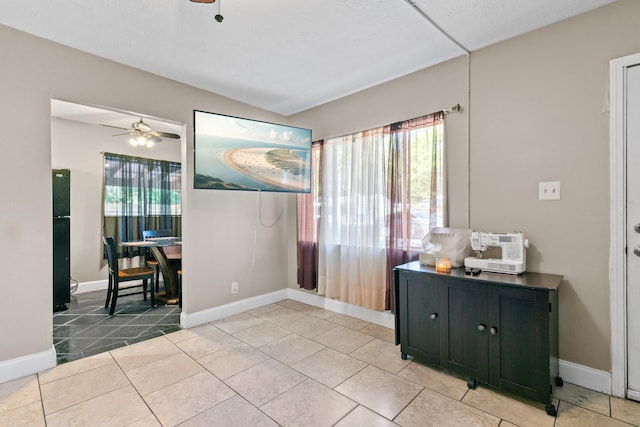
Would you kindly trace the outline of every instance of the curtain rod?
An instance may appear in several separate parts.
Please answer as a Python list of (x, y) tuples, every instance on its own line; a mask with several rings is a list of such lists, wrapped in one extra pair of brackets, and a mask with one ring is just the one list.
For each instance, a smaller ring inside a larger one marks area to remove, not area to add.
[(461, 108), (460, 104), (456, 104), (456, 105), (450, 108), (441, 110), (446, 114), (449, 114), (453, 112), (461, 112), (462, 110), (462, 106)]

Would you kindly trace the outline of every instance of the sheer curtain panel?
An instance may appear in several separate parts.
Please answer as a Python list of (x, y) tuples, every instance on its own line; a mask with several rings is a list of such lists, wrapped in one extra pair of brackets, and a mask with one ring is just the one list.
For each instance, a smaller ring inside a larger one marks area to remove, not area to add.
[(385, 305), (386, 262), (384, 221), (385, 207), (385, 154), (382, 127), (346, 136), (325, 140), (322, 153), (321, 189), (322, 211), (320, 218), (318, 294), (374, 310), (383, 310)]

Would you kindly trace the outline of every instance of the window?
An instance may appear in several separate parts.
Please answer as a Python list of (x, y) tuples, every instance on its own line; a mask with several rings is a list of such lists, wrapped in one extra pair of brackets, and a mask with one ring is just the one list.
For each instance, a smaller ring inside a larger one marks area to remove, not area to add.
[(445, 175), (444, 170), (444, 113), (440, 112), (379, 128), (327, 140), (318, 145), (318, 158), (314, 171), (318, 179), (317, 192), (298, 196), (298, 260), (299, 284), (307, 289), (315, 287), (313, 278), (317, 277), (318, 294), (377, 310), (389, 309), (391, 305), (391, 269), (396, 265), (415, 259), (422, 246), (422, 240), (430, 228), (447, 224)]
[(390, 210), (387, 225), (387, 235), (393, 234), (396, 240), (388, 242), (388, 246), (418, 251), (422, 250), (422, 239), (431, 228), (444, 225), (447, 221), (445, 198), (446, 193), (444, 159), (444, 113), (437, 113), (393, 124), (385, 128), (385, 142), (388, 146), (387, 153), (387, 195)]
[[(141, 231), (149, 229), (171, 229), (176, 237), (181, 234), (181, 167), (180, 163), (105, 153), (104, 160), (103, 216), (104, 220), (103, 229), (104, 234), (113, 236), (117, 243), (124, 241), (141, 240)], [(125, 256), (136, 256), (138, 251), (127, 247)]]

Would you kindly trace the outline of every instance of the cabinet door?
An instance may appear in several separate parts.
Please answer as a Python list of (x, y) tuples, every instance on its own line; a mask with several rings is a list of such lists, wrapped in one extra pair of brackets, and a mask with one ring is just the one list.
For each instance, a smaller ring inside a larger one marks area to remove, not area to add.
[(441, 281), (440, 294), (441, 330), (441, 366), (455, 371), (484, 383), (488, 382), (488, 360), (487, 337), (487, 285), (451, 278)]
[(401, 273), (400, 278), (400, 284), (399, 291), (401, 316), (400, 335), (401, 351), (405, 354), (409, 354), (424, 362), (435, 364), (439, 364), (440, 321), (438, 299), (438, 280), (436, 276), (421, 274)]
[(517, 393), (528, 398), (543, 402), (550, 403), (549, 308), (549, 300), (548, 291), (488, 285), (489, 324), (487, 325), (489, 346), (489, 384), (504, 390)]

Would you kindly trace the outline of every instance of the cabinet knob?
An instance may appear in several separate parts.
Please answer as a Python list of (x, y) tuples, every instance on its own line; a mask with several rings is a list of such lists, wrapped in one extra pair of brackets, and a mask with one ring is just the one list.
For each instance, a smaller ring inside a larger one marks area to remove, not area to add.
[(435, 320), (438, 316), (438, 314), (437, 313), (433, 313), (430, 315), (430, 319), (433, 320)]
[(493, 336), (497, 335), (497, 328), (493, 327), (489, 329), (491, 330), (490, 331), (491, 335), (495, 335)]
[(478, 330), (480, 331), (484, 331), (486, 329), (486, 325), (483, 324), (479, 324), (477, 327)]

